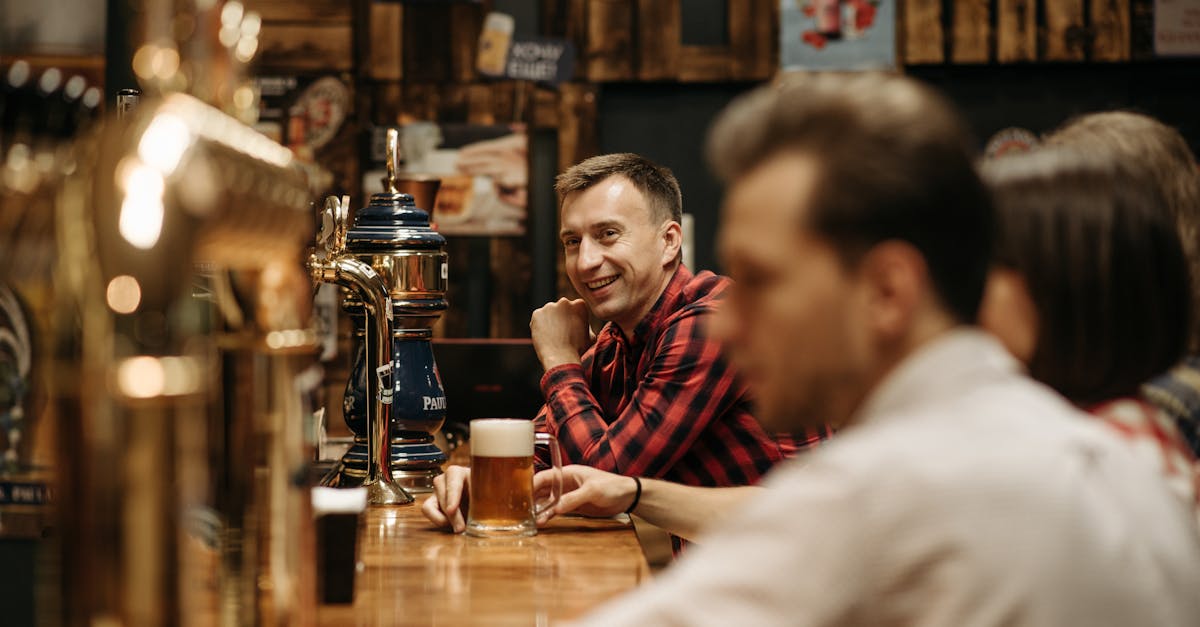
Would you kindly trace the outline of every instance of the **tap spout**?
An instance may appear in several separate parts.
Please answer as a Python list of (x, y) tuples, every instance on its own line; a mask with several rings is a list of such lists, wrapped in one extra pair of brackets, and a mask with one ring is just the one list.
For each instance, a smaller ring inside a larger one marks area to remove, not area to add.
[(370, 265), (348, 256), (339, 256), (323, 259), (314, 254), (307, 260), (313, 282), (331, 283), (351, 289), (364, 302), (366, 363), (371, 367), (367, 377), (368, 472), (364, 485), (368, 490), (368, 505), (394, 505), (411, 503), (415, 498), (394, 481), (390, 466), (390, 407), (392, 392), (392, 369), (391, 340), (393, 332), (393, 321), (391, 300), (387, 285)]

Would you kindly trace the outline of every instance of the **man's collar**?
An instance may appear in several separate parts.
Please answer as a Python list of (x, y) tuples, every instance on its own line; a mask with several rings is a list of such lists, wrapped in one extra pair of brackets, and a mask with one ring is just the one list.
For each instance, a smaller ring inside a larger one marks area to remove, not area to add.
[(943, 332), (908, 355), (870, 392), (853, 417), (851, 424), (855, 426), (870, 422), (886, 414), (901, 412), (910, 407), (924, 404), (945, 396), (959, 393), (965, 388), (996, 377), (1019, 373), (1022, 368), (994, 337), (975, 327), (960, 326)]
[[(641, 346), (654, 329), (671, 313), (676, 310), (678, 301), (682, 294), (684, 288), (694, 276), (681, 262), (675, 270), (671, 279), (661, 293), (655, 303), (636, 325), (628, 338), (630, 346)], [(618, 334), (622, 334), (623, 330), (614, 323), (613, 328)]]

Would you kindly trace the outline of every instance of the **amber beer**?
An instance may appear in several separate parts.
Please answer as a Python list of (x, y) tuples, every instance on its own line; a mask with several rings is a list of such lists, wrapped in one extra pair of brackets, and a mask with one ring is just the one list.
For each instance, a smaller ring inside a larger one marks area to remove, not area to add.
[(535, 434), (532, 421), (516, 419), (483, 419), (470, 422), (470, 443), (472, 458), (469, 489), (470, 495), (468, 512), (467, 533), (476, 536), (527, 536), (536, 534), (536, 515), (557, 502), (561, 489), (561, 473), (555, 481), (555, 489), (548, 503), (536, 504), (533, 491), (534, 459), (535, 441), (549, 445), (555, 468), (561, 472), (557, 443), (544, 434)]

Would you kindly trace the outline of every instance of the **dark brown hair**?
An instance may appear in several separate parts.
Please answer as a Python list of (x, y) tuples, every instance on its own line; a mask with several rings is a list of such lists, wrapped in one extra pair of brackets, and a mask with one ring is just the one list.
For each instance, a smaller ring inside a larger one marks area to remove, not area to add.
[[(1115, 160), (1123, 164), (1136, 175), (1157, 183), (1175, 219), (1183, 245), (1191, 266), (1193, 309), (1200, 309), (1200, 166), (1182, 135), (1175, 129), (1147, 115), (1124, 111), (1111, 111), (1083, 115), (1069, 121), (1045, 138), (1046, 145), (1064, 147)], [(1200, 326), (1192, 326), (1190, 344), (1193, 351), (1200, 351)]]
[(880, 73), (832, 74), (801, 73), (787, 76), (774, 85), (761, 87), (735, 101), (718, 119), (709, 137), (708, 156), (714, 170), (724, 181), (732, 181), (782, 152), (796, 152), (813, 157), (818, 166), (818, 181), (809, 198), (810, 220), (806, 225), (830, 240), (848, 266), (873, 246), (885, 240), (904, 240), (923, 254), (935, 289), (946, 309), (962, 322), (974, 322), (979, 307), (990, 256), (992, 211), (987, 194), (973, 166), (970, 138), (958, 114), (943, 98), (910, 78)]
[(564, 198), (571, 193), (583, 191), (612, 176), (618, 175), (629, 179), (645, 198), (651, 213), (651, 221), (658, 224), (669, 221), (682, 222), (682, 201), (680, 187), (671, 170), (639, 155), (631, 153), (614, 153), (589, 158), (571, 167), (557, 177), (555, 186), (560, 209)]
[(997, 159), (984, 165), (983, 173), (994, 194), (998, 224), (996, 264), (1022, 274), (1038, 314), (1038, 335), (1029, 373), (1079, 404), (1093, 403), (1136, 393), (1139, 385), (1175, 364), (1185, 347), (1191, 313), (1188, 268), (1174, 222), (1160, 187), (1117, 161), (1072, 150), (1043, 149), (1032, 153)]

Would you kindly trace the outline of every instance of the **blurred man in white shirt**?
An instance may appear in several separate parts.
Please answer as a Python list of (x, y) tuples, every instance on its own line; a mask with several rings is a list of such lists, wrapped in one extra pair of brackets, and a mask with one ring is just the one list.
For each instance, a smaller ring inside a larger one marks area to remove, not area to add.
[(565, 494), (555, 511), (608, 515), (629, 509), (700, 544), (659, 578), (582, 620), (584, 625), (874, 625), (1167, 626), (1200, 624), (1200, 540), (1186, 510), (1173, 499), (1155, 469), (1135, 458), (1126, 445), (1046, 388), (1028, 379), (998, 343), (974, 326), (991, 248), (991, 207), (975, 171), (963, 123), (941, 98), (907, 78), (879, 74), (794, 76), (742, 98), (721, 115), (710, 138), (710, 159), (729, 185), (720, 237), (721, 254), (736, 285), (724, 305), (716, 331), (759, 395), (759, 417), (770, 430), (786, 431), (828, 422), (841, 430), (828, 444), (771, 472), (762, 488), (705, 489), (611, 475), (591, 468), (569, 467)]

